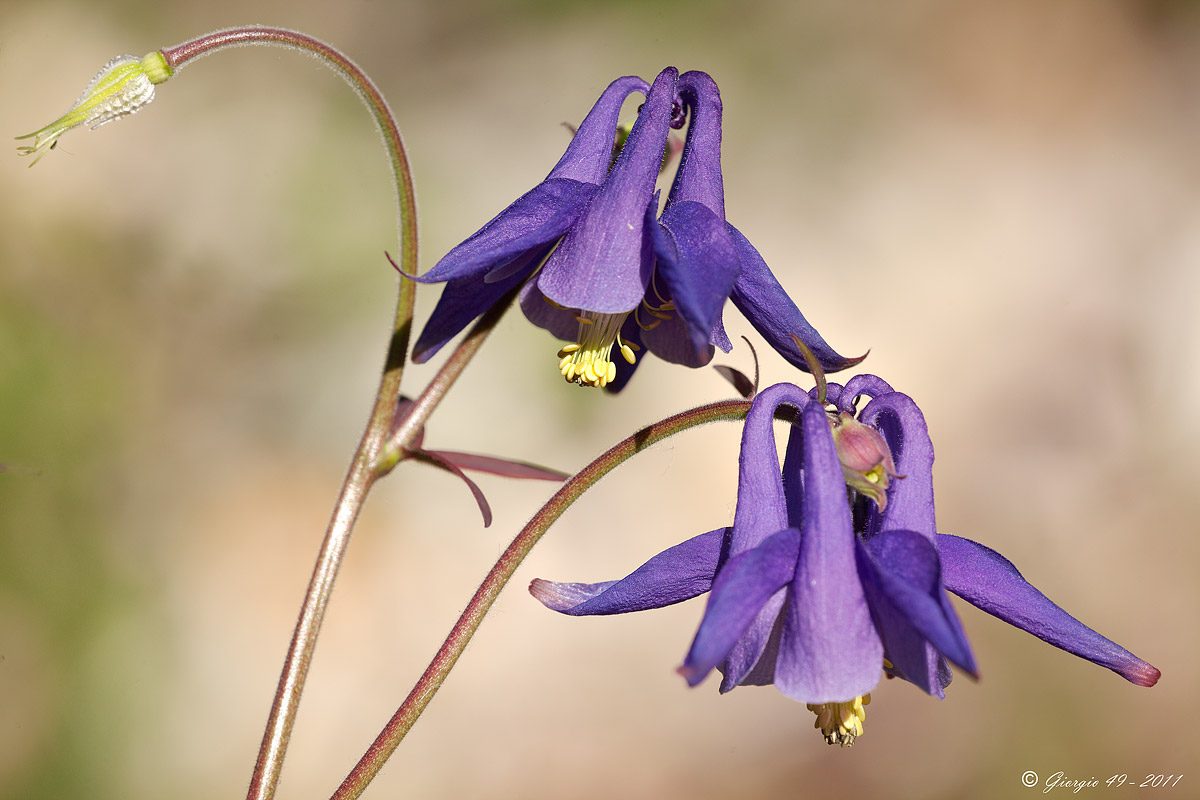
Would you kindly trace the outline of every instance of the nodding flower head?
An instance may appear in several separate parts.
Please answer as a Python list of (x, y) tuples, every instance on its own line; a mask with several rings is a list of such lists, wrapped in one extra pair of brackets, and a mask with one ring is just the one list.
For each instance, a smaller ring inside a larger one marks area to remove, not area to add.
[(423, 363), (472, 322), (536, 272), (572, 226), (580, 219), (608, 176), (613, 159), (615, 138), (622, 104), (634, 92), (649, 93), (649, 85), (640, 78), (629, 76), (617, 79), (607, 87), (575, 133), (568, 148), (546, 178), (441, 259), (432, 269), (419, 276), (407, 276), (423, 283), (445, 282), (446, 286), (433, 313), (414, 346), (413, 360)]
[(66, 132), (83, 124), (94, 129), (114, 120), (135, 113), (154, 99), (155, 85), (166, 81), (173, 73), (162, 54), (157, 51), (140, 58), (128, 55), (113, 58), (94, 78), (77, 101), (58, 119), (35, 132), (18, 137), (18, 141), (33, 138), (33, 144), (20, 146), (18, 150), (21, 155), (34, 155), (31, 167), (57, 144), (58, 139)]
[[(838, 355), (803, 318), (753, 247), (725, 219), (720, 158), (722, 104), (715, 82), (703, 72), (679, 73), (669, 66), (649, 85), (637, 78), (621, 78), (611, 84), (579, 128), (566, 154), (546, 179), (454, 249), (417, 281), (447, 283), (441, 299), (414, 347), (414, 360), (423, 361), (521, 283), (520, 306), (532, 322), (569, 343), (558, 351), (560, 373), (570, 382), (619, 391), (630, 378), (644, 349), (670, 362), (695, 367), (709, 363), (715, 348), (731, 349), (720, 316), (729, 298), (786, 358), (806, 370), (791, 340), (794, 335), (806, 342), (828, 372), (857, 362)], [(660, 220), (656, 180), (670, 144), (669, 130), (682, 127), (691, 117), (679, 168)], [(624, 138), (617, 125), (621, 102), (634, 90), (647, 94), (632, 129)]]
[[(1029, 584), (1009, 561), (979, 543), (936, 532), (932, 477), (933, 452), (924, 418), (914, 402), (877, 377), (866, 375), (828, 386), (828, 401), (838, 409), (833, 419), (818, 399), (790, 384), (774, 385), (756, 395), (743, 427), (736, 509), (732, 525), (709, 531), (662, 552), (623, 579), (598, 583), (559, 583), (534, 579), (529, 591), (548, 608), (573, 616), (615, 614), (661, 607), (709, 593), (703, 617), (679, 672), (694, 686), (719, 668), (722, 693), (743, 685), (773, 684), (785, 695), (809, 706), (826, 741), (846, 746), (862, 735), (866, 704), (882, 676), (900, 677), (939, 699), (952, 678), (947, 661), (975, 677), (976, 662), (947, 591), (1061, 649), (1111, 669), (1137, 685), (1152, 686), (1159, 671), (1069, 615)], [(890, 482), (884, 503), (847, 490), (846, 468), (863, 474), (891, 462), (906, 478)], [(780, 466), (772, 425), (778, 408), (785, 404), (799, 410)], [(878, 433), (839, 449), (833, 427), (852, 421)], [(854, 407), (862, 395), (873, 397), (860, 413)]]

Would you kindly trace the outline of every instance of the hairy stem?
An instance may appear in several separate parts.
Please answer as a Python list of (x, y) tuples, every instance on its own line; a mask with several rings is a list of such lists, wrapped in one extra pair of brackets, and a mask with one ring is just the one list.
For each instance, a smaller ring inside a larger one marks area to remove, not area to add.
[(519, 285), (484, 313), (456, 348), (402, 418), (397, 419), (390, 435), (381, 450), (377, 463), (378, 475), (386, 474), (404, 457), (406, 448), (412, 443), (424, 424), (469, 362), (476, 354), (490, 333), (509, 309), (520, 290)]
[[(332, 589), (365, 496), (381, 473), (378, 459), (392, 427), (412, 326), (415, 283), (401, 279), (385, 364), (371, 416), (349, 468), (318, 555), (276, 691), (247, 796), (253, 800), (269, 800), (275, 793), (304, 684)], [(382, 136), (395, 180), (398, 211), (399, 266), (411, 275), (417, 273), (417, 218), (411, 173), (398, 127), (385, 99), (368, 76), (347, 57), (325, 43), (301, 33), (283, 29), (253, 26), (217, 31), (160, 51), (173, 72), (198, 58), (233, 46), (260, 45), (288, 47), (313, 55), (346, 80), (367, 106)]]
[(736, 400), (716, 403), (686, 411), (641, 429), (606, 452), (566, 482), (517, 535), (487, 575), (414, 688), (330, 800), (349, 800), (360, 796), (415, 723), (447, 677), (496, 599), (517, 568), (553, 522), (588, 489), (606, 474), (632, 456), (672, 435), (708, 422), (745, 419), (751, 401)]

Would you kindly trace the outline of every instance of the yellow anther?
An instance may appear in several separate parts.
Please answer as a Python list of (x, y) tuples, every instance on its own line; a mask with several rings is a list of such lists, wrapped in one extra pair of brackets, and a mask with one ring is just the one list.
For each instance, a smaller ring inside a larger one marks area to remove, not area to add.
[(870, 704), (870, 693), (845, 702), (832, 702), (817, 704), (807, 704), (807, 708), (817, 714), (813, 727), (821, 730), (827, 743), (847, 747), (852, 745), (857, 737), (863, 735), (863, 723), (865, 719), (865, 705)]
[(578, 342), (564, 346), (558, 351), (560, 372), (565, 380), (584, 386), (602, 388), (615, 380), (617, 371), (610, 357), (615, 343), (627, 363), (634, 364), (636, 359), (633, 348), (620, 340), (620, 329), (629, 312), (618, 314), (601, 314), (582, 310), (576, 317), (579, 322)]
[(659, 326), (662, 321), (658, 319), (656, 319), (649, 324), (644, 324), (639, 320), (637, 320), (638, 327), (642, 330), (647, 332), (653, 330)]

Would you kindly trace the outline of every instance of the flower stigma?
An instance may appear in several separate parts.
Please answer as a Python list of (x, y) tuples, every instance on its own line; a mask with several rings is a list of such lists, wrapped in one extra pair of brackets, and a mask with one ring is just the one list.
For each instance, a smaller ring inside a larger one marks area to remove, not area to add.
[(865, 706), (870, 703), (870, 693), (845, 702), (830, 702), (818, 704), (807, 704), (807, 708), (817, 715), (813, 727), (821, 730), (827, 743), (847, 747), (852, 746), (856, 738), (863, 734), (863, 723), (865, 719)]
[(636, 346), (621, 340), (620, 329), (629, 313), (609, 314), (581, 311), (576, 317), (579, 323), (577, 343), (567, 345), (558, 351), (560, 371), (565, 380), (584, 386), (603, 388), (616, 378), (616, 365), (610, 358), (614, 343), (627, 363), (633, 365), (636, 360), (635, 352)]

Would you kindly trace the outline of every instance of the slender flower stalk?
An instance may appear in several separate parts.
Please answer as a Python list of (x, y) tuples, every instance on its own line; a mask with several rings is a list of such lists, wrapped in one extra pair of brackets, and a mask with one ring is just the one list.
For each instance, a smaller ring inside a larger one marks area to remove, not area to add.
[[(379, 461), (394, 418), (407, 351), (416, 291), (411, 282), (401, 281), (386, 361), (370, 420), (357, 448), (322, 543), (275, 694), (247, 797), (258, 800), (272, 797), (277, 786), (299, 702), (332, 589), (361, 506), (374, 481), (387, 472), (379, 469)], [(396, 182), (399, 232), (399, 261), (407, 270), (417, 270), (417, 218), (411, 173), (399, 130), (388, 104), (370, 78), (349, 58), (324, 42), (296, 31), (254, 26), (217, 31), (160, 51), (169, 68), (175, 73), (195, 59), (231, 47), (254, 44), (285, 47), (305, 52), (319, 59), (347, 81), (367, 106), (382, 136)]]
[(743, 420), (751, 405), (750, 401), (734, 400), (714, 403), (686, 411), (641, 429), (606, 452), (567, 481), (517, 535), (489, 572), (423, 674), (402, 704), (330, 800), (349, 800), (360, 796), (404, 738), (442, 685), (493, 604), (518, 567), (550, 526), (586, 491), (608, 473), (634, 455), (673, 435), (709, 422)]
[[(274, 795), (304, 684), (331, 591), (362, 504), (372, 485), (408, 455), (426, 420), (508, 306), (503, 302), (483, 317), (417, 403), (407, 406), (403, 420), (396, 419), (413, 315), (415, 284), (400, 280), (395, 315), (384, 368), (369, 422), (347, 472), (318, 556), (280, 678), (247, 797), (263, 800)], [(417, 272), (417, 218), (411, 173), (398, 127), (385, 99), (367, 75), (346, 56), (325, 43), (301, 33), (277, 28), (254, 26), (217, 31), (150, 54), (141, 59), (126, 55), (110, 62), (91, 83), (77, 102), (59, 119), (23, 138), (33, 138), (33, 145), (20, 147), (21, 154), (42, 158), (65, 132), (84, 124), (94, 128), (135, 112), (153, 100), (155, 88), (192, 61), (230, 47), (252, 45), (284, 46), (314, 56), (346, 80), (367, 106), (382, 136), (395, 180), (398, 213), (399, 267), (407, 273)]]

